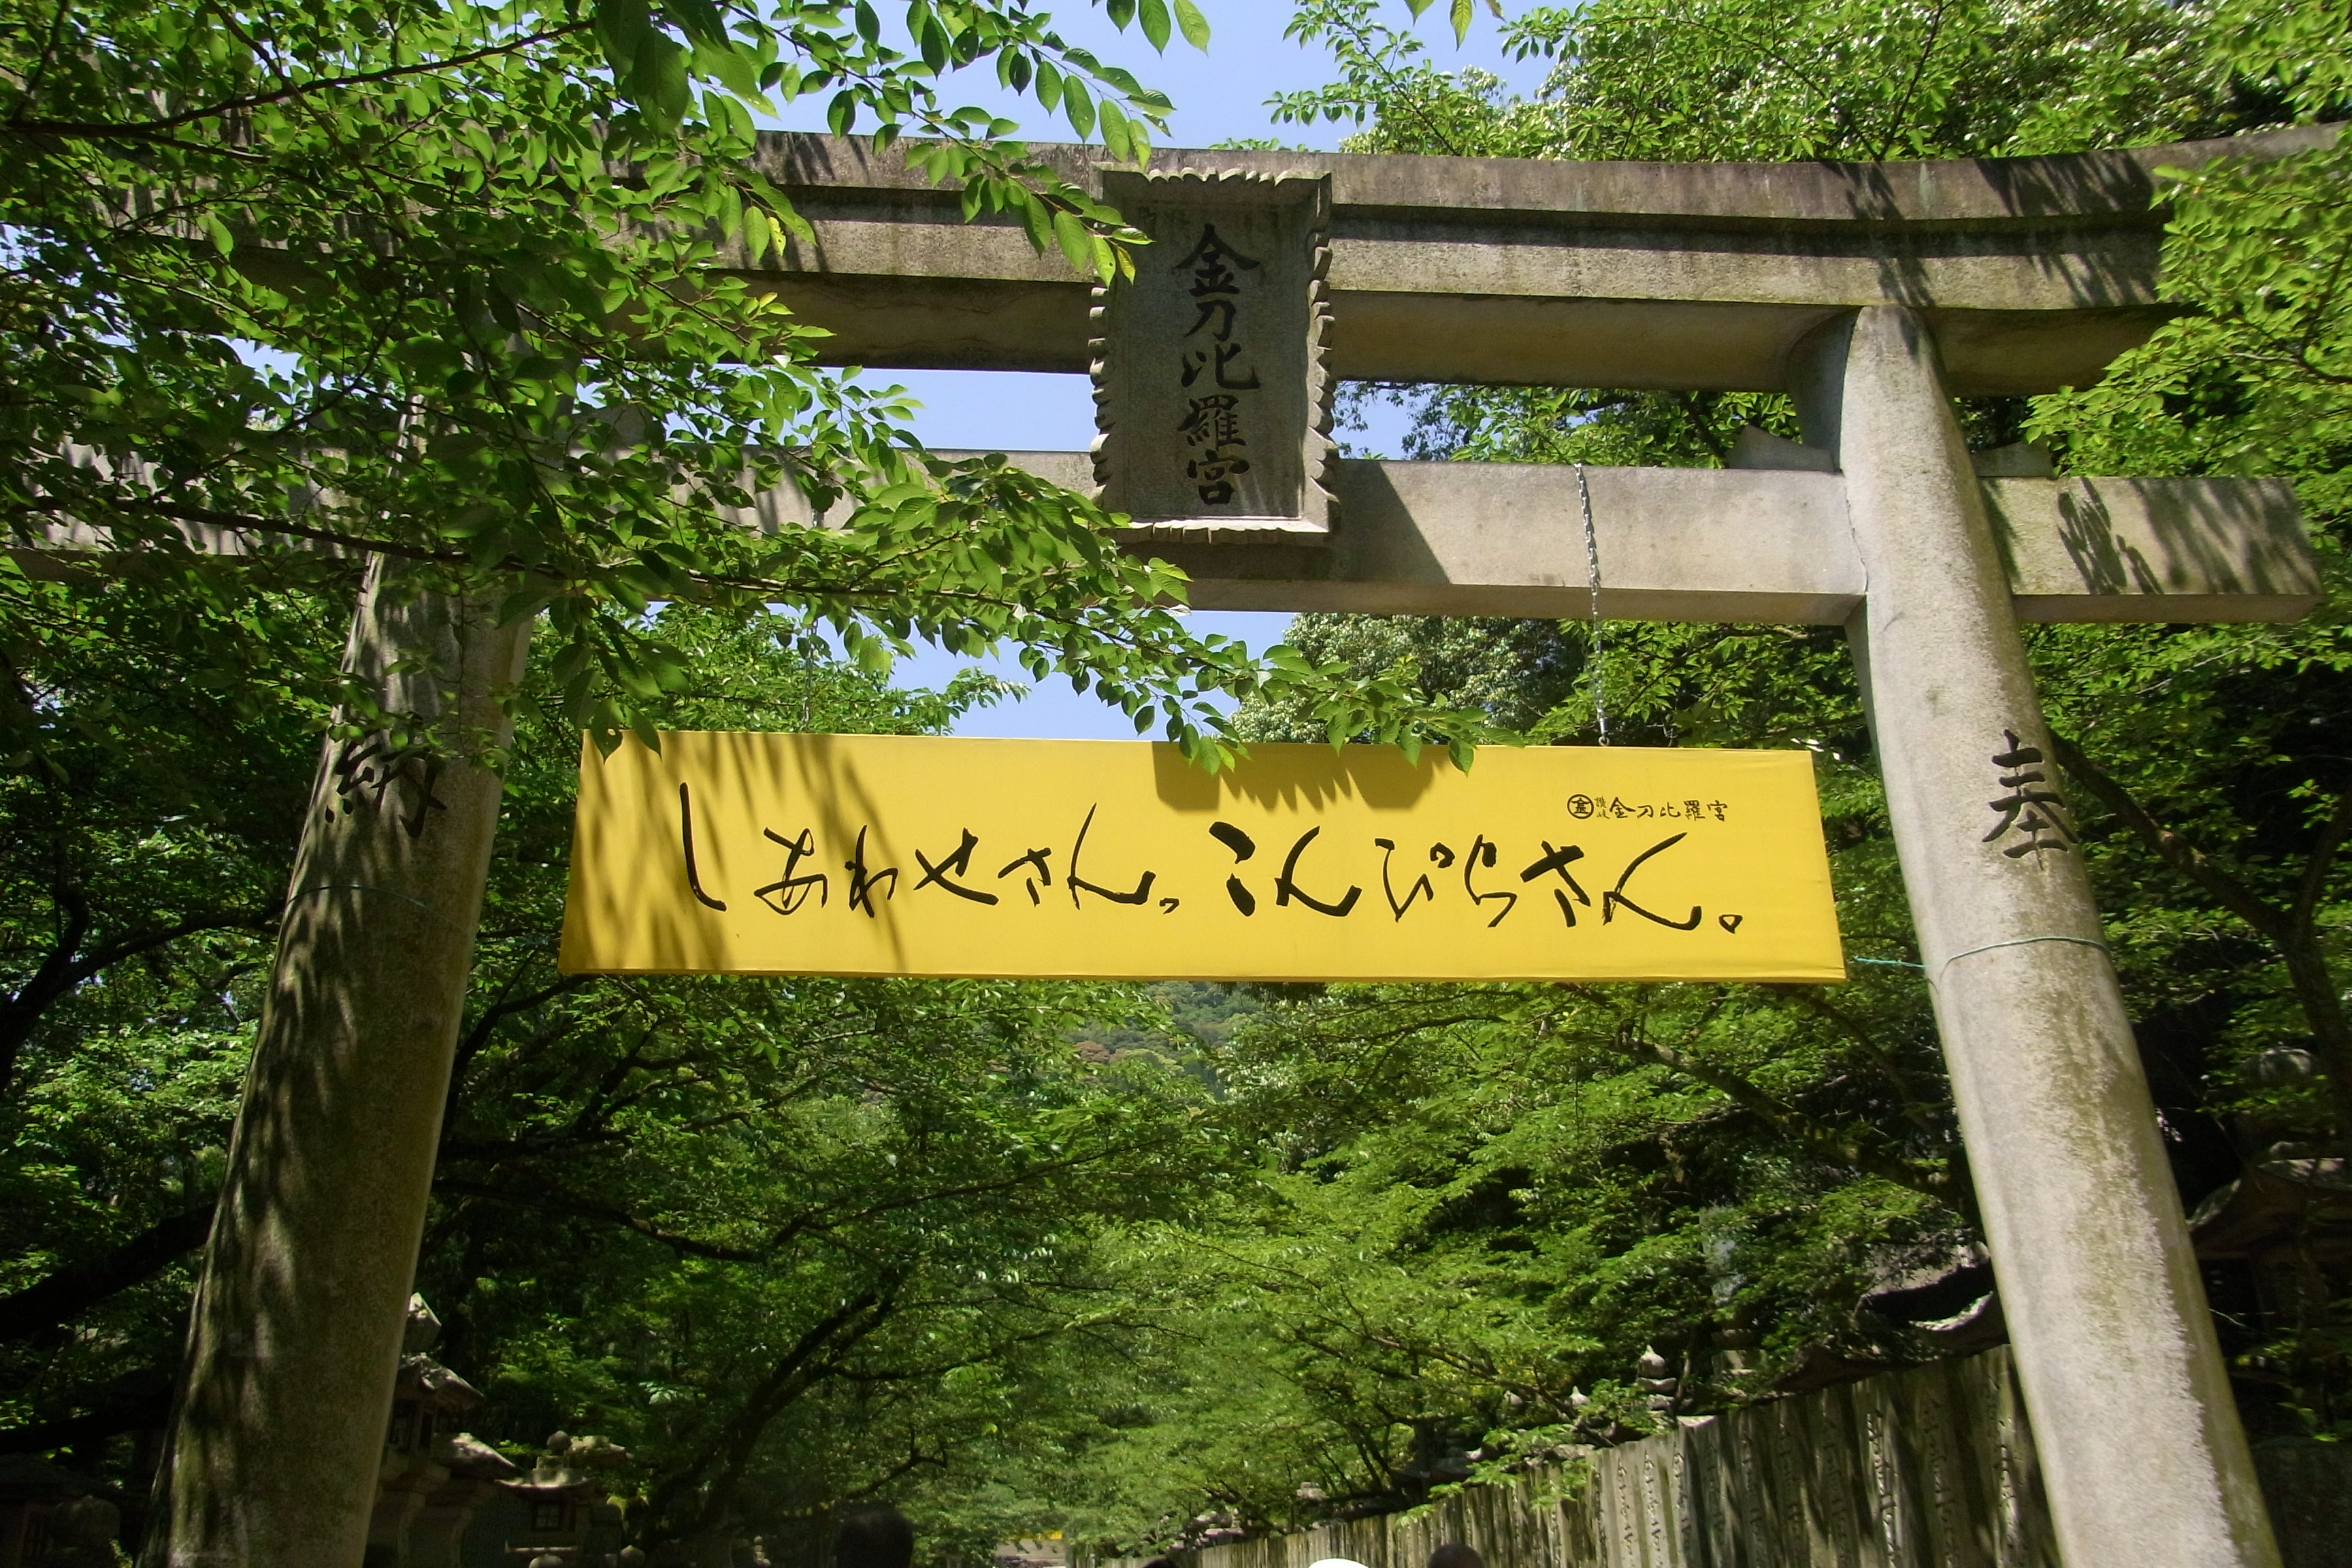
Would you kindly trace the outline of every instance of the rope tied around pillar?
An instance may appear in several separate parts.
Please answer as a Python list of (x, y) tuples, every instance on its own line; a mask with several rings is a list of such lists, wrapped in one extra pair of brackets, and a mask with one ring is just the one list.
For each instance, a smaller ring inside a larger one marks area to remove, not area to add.
[(1591, 691), (1599, 744), (1610, 744), (1605, 705), (1605, 679), (1604, 637), (1601, 612), (1601, 578), (1597, 537), (1585, 464), (1580, 461), (1574, 464), (1581, 510), (1583, 534), (1588, 566), (1590, 649), (1587, 664), (1587, 678)]
[(1961, 959), (2000, 949), (2045, 943), (2064, 943), (2092, 948), (2103, 953), (2111, 953), (2105, 942), (2065, 935), (2042, 935), (2003, 941), (1981, 945), (1949, 955), (1936, 966), (1935, 976), (1939, 979), (1946, 969)]

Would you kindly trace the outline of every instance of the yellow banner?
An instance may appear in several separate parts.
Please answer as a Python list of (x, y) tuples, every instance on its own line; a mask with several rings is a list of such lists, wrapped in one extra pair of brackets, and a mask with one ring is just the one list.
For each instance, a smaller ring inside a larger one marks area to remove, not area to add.
[(729, 732), (666, 734), (659, 754), (631, 739), (608, 758), (585, 746), (562, 963), (565, 972), (1271, 980), (1843, 980), (1844, 972), (1809, 754), (1790, 752), (1483, 747), (1466, 774), (1433, 749), (1412, 765), (1392, 746), (1262, 745), (1225, 774), (1204, 774), (1167, 744)]

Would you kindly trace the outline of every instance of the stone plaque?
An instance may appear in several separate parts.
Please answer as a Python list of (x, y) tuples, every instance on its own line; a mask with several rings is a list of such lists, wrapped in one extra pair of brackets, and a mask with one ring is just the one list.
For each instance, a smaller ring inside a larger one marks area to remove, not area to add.
[(1152, 243), (1136, 253), (1136, 276), (1097, 291), (1093, 367), (1097, 409), (1095, 468), (1104, 506), (1129, 513), (1141, 527), (1324, 534), (1332, 526), (1330, 380), (1326, 363), (1328, 177), (1271, 177), (1241, 174), (1161, 175), (1107, 174), (1106, 195)]

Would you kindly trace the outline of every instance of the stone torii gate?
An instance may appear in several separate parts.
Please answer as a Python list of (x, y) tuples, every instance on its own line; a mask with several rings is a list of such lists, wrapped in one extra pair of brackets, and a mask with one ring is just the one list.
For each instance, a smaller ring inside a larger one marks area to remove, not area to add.
[[(1090, 474), (1076, 454), (1015, 458), (1137, 518), (1139, 543), (1190, 571), (1200, 607), (1844, 625), (1857, 658), (1924, 963), (2065, 1561), (2175, 1568), (2277, 1561), (2082, 858), (2070, 849), (2048, 737), (2016, 629), (2017, 622), (2294, 619), (2315, 603), (2315, 575), (2289, 489), (2269, 481), (2058, 479), (2019, 449), (1971, 459), (1949, 400), (2084, 385), (2157, 324), (2155, 168), (2312, 145), (2318, 132), (2053, 159), (1885, 164), (1643, 164), (1183, 151), (1155, 153), (1147, 174), (1089, 168), (1076, 148), (1057, 158), (1153, 237), (1133, 283), (1099, 295), (1070, 281), (1009, 226), (963, 226), (953, 198), (855, 142), (775, 137), (761, 158), (816, 229), (764, 283), (832, 339), (839, 363), (1092, 372), (1100, 417)], [(1340, 461), (1329, 443), (1328, 398), (1338, 378), (1791, 393), (1805, 441), (1744, 438), (1729, 470), (1677, 470)]]
[[(859, 142), (767, 135), (758, 157), (814, 227), (781, 264), (745, 269), (832, 337), (829, 358), (866, 366), (1092, 372), (1101, 416), (1094, 453), (1016, 453), (1015, 461), (1135, 516), (1134, 544), (1187, 569), (1198, 607), (1843, 625), (1860, 668), (1913, 914), (2063, 1557), (2072, 1568), (2270, 1568), (2277, 1560), (2116, 982), (2063, 807), (2017, 622), (2291, 620), (2315, 602), (2317, 576), (2289, 488), (2266, 480), (2055, 479), (2025, 450), (1969, 454), (1949, 399), (2084, 385), (2159, 322), (2155, 169), (2322, 145), (2331, 129), (2075, 157), (1918, 163), (1669, 165), (1163, 150), (1144, 172), (1099, 168), (1083, 147), (1039, 152), (1154, 237), (1133, 282), (1102, 296), (1003, 221), (962, 222), (957, 196)], [(303, 973), (279, 963), (272, 1012), (335, 1011), (333, 1050), (288, 1054), (266, 1020), (192, 1337), (192, 1374), (175, 1434), (173, 1560), (334, 1561), (365, 1511), (422, 1220), (497, 785), (454, 767), (439, 784), (452, 829), (424, 849), (326, 808), (309, 818), (289, 927), (331, 903), (349, 921)], [(1791, 393), (1804, 442), (1746, 436), (1724, 471), (1339, 460), (1328, 433), (1339, 378)], [(437, 642), (468, 713), (517, 667), (519, 635), (363, 605), (353, 658), (383, 666), (386, 646)], [(762, 499), (752, 526), (811, 521), (790, 489)], [(220, 1441), (225, 1423), (272, 1434), (268, 1463)], [(320, 975), (333, 963), (373, 969), (330, 998)], [(331, 752), (317, 800), (348, 784)]]

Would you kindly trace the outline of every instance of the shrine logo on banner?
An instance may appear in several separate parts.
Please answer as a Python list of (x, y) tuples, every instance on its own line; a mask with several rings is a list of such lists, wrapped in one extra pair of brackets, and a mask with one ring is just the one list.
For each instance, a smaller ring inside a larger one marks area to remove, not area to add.
[(565, 972), (1307, 981), (1647, 980), (1838, 982), (1845, 973), (1809, 752), (1645, 748), (1482, 747), (1466, 773), (1433, 748), (1410, 763), (1394, 746), (1256, 745), (1236, 767), (1211, 776), (1164, 743), (677, 731), (654, 750), (632, 737), (607, 756), (585, 745), (561, 965)]

